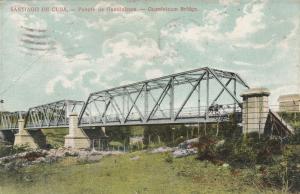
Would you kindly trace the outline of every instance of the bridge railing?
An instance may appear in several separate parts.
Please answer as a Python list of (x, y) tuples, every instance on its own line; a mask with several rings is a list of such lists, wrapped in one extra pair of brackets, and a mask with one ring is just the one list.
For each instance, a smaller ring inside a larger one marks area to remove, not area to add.
[[(229, 115), (236, 112), (241, 113), (241, 108), (234, 104), (227, 104), (225, 105), (218, 105), (212, 106), (207, 109), (207, 106), (195, 107), (187, 107), (181, 110), (181, 112), (177, 119), (179, 120), (182, 119), (197, 118), (210, 119), (209, 122), (213, 120), (216, 122), (221, 121), (225, 121), (229, 119)], [(103, 117), (97, 115), (93, 116), (89, 116), (83, 117), (79, 125), (99, 124), (108, 125), (118, 123), (120, 123), (122, 118), (120, 114), (107, 114)], [(161, 109), (159, 115), (154, 115), (150, 120), (165, 120), (166, 124), (171, 118), (170, 109)], [(128, 118), (128, 122), (140, 122), (140, 124), (143, 124), (143, 121), (141, 121), (140, 114), (137, 112), (131, 112)], [(173, 116), (174, 117), (180, 109), (174, 109)], [(146, 114), (150, 114), (150, 111), (144, 113)]]

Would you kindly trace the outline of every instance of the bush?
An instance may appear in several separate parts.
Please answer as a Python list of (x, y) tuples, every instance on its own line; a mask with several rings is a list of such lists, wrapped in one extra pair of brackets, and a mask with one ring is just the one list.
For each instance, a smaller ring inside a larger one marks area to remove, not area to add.
[(0, 144), (0, 157), (3, 157), (19, 153), (24, 152), (30, 150), (28, 146), (28, 145), (12, 146), (13, 145)]
[(157, 143), (151, 142), (151, 143), (147, 145), (147, 146), (148, 149), (152, 149), (162, 147), (166, 146), (165, 145), (163, 142), (159, 143)]
[(214, 137), (204, 136), (199, 138), (198, 151), (198, 159), (202, 160), (206, 160), (213, 161), (215, 160), (217, 156), (216, 155), (216, 142), (217, 142), (215, 138)]
[(251, 135), (234, 139), (228, 139), (220, 146), (217, 139), (214, 137), (201, 137), (198, 146), (198, 159), (204, 160), (208, 160), (215, 164), (229, 163), (234, 172), (239, 171), (238, 168), (250, 168), (252, 173), (245, 177), (245, 182), (254, 182), (257, 184), (264, 186), (271, 186), (280, 189), (284, 192), (291, 191), (300, 192), (300, 145), (284, 145), (280, 139), (272, 139), (262, 136), (259, 138), (257, 134), (251, 134)]
[(228, 161), (231, 166), (239, 167), (240, 168), (249, 167), (253, 167), (256, 163), (257, 155), (254, 149), (247, 144), (248, 143), (244, 143), (236, 147), (235, 147), (231, 155), (228, 156)]
[(0, 144), (0, 157), (2, 157), (7, 156), (11, 154), (12, 146), (4, 145), (5, 144)]
[(282, 155), (284, 146), (278, 139), (271, 139), (263, 136), (259, 138), (257, 134), (253, 134), (246, 137), (241, 137), (234, 139), (227, 139), (220, 144), (217, 138), (213, 136), (204, 136), (199, 139), (198, 150), (198, 159), (203, 160), (207, 160), (211, 161), (215, 163), (223, 163), (219, 161), (226, 162), (237, 168), (253, 167), (257, 164), (274, 164), (279, 157), (280, 160), (280, 155)]
[(144, 149), (145, 145), (144, 146), (143, 142), (136, 142), (138, 143), (130, 144), (130, 149), (131, 151), (135, 151)]
[(164, 154), (166, 155), (165, 158), (165, 162), (169, 163), (173, 163), (173, 156), (171, 155), (172, 154), (168, 152)]
[(283, 151), (283, 157), (275, 164), (271, 166), (267, 169), (268, 174), (267, 172), (262, 178), (262, 182), (267, 185), (279, 188), (284, 192), (288, 191), (299, 192), (300, 190), (300, 168), (299, 163), (300, 165), (300, 156), (298, 152), (300, 151), (298, 146), (286, 146)]

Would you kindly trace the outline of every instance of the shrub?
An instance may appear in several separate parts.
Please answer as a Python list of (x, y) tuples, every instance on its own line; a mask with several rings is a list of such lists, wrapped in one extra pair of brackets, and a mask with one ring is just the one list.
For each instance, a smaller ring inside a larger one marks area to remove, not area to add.
[(167, 152), (166, 154), (165, 152), (165, 162), (169, 163), (173, 163), (173, 155), (172, 157), (171, 153)]
[(262, 178), (263, 183), (267, 185), (272, 186), (279, 188), (281, 188), (284, 192), (288, 191), (299, 192), (300, 190), (300, 184), (299, 186), (300, 180), (300, 159), (299, 150), (298, 146), (286, 146), (283, 151), (283, 158), (276, 163), (268, 168), (268, 173), (265, 174)]
[(232, 148), (234, 149), (231, 155), (229, 155), (228, 160), (228, 161), (232, 166), (244, 168), (245, 167), (253, 167), (256, 163), (256, 159), (257, 155), (254, 149), (247, 144), (248, 143), (244, 143), (236, 147)]
[(10, 145), (0, 144), (0, 157), (3, 157), (19, 153), (24, 152), (29, 150), (31, 149), (27, 146), (29, 145), (24, 145), (14, 146)]
[(146, 146), (148, 147), (146, 148), (152, 149), (165, 146), (166, 145), (162, 142), (160, 143), (156, 143), (152, 142)]
[(12, 146), (4, 145), (5, 144), (0, 144), (0, 157), (2, 157), (10, 155), (12, 148)]
[(205, 136), (199, 138), (198, 151), (198, 159), (201, 160), (207, 160), (212, 162), (212, 163), (220, 165), (224, 163), (221, 158), (223, 158), (219, 155), (218, 151), (218, 147), (219, 147), (217, 142), (218, 142), (216, 138), (214, 137)]

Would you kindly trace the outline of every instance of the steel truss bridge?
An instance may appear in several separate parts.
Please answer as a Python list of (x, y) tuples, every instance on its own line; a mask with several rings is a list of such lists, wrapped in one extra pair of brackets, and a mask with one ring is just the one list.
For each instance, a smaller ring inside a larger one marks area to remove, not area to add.
[(102, 126), (148, 125), (159, 124), (211, 123), (214, 122), (225, 122), (229, 120), (229, 115), (234, 113), (241, 114), (242, 105), (238, 94), (243, 90), (249, 87), (243, 79), (236, 73), (206, 67), (139, 82), (97, 92), (91, 93), (86, 101), (63, 100), (30, 108), (27, 112), (22, 111), (14, 112), (0, 112), (0, 129), (5, 130), (12, 130), (18, 128), (18, 119), (25, 118), (25, 128), (30, 129), (55, 128), (68, 127), (68, 113), (75, 112), (79, 113), (79, 126), (83, 128)]

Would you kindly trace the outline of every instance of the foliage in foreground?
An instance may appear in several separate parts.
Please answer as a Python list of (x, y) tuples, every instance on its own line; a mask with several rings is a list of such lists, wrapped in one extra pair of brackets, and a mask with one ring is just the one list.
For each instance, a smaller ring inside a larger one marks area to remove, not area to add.
[(21, 169), (16, 175), (5, 175), (0, 173), (0, 192), (13, 194), (20, 193), (27, 194), (46, 193), (75, 194), (84, 193), (97, 194), (101, 193), (110, 194), (130, 194), (134, 193), (149, 194), (163, 193), (164, 194), (180, 194), (191, 193), (195, 194), (206, 193), (280, 193), (272, 188), (256, 188), (251, 185), (246, 185), (242, 177), (247, 176), (249, 170), (243, 170), (238, 174), (233, 174), (229, 168), (214, 165), (209, 162), (196, 160), (194, 156), (172, 159), (168, 153), (156, 154), (151, 154), (143, 152), (134, 152), (125, 155), (113, 156), (108, 156), (95, 163), (79, 163), (71, 157), (50, 165), (42, 165), (42, 164)]
[(270, 186), (280, 188), (286, 191), (300, 191), (300, 149), (299, 145), (291, 145), (283, 144), (280, 139), (273, 139), (266, 137), (259, 137), (253, 133), (252, 135), (234, 139), (226, 139), (221, 145), (219, 140), (215, 137), (211, 137), (205, 136), (200, 138), (198, 149), (199, 147), (198, 159), (211, 161), (215, 164), (229, 163), (234, 171), (239, 171), (239, 169), (251, 169), (253, 173), (248, 175), (247, 180), (256, 180), (256, 184), (263, 186)]
[(0, 143), (0, 158), (3, 157), (19, 153), (30, 150), (28, 146), (26, 145), (15, 146), (4, 144), (6, 143)]

